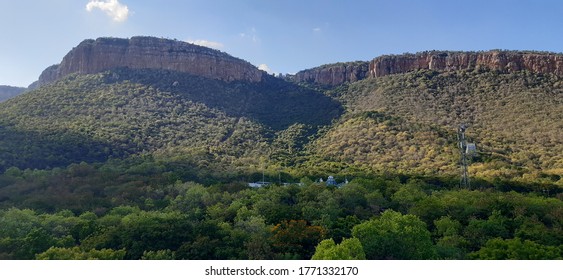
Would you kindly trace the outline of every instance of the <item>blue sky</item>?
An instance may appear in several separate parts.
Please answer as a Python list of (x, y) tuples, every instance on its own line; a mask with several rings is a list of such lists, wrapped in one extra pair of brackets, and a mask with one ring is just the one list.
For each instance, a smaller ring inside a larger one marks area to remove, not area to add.
[(60, 62), (65, 54), (84, 39), (103, 37), (129, 37), (139, 35), (147, 35), (189, 41), (214, 47), (277, 73), (289, 73), (329, 63), (371, 59), (382, 54), (396, 54), (429, 50), (478, 50), (501, 49), (563, 52), (563, 1), (551, 0), (485, 0), (465, 1), (443, 0), (385, 0), (358, 1), (332, 0), (216, 0), (0, 0), (0, 85), (26, 86), (35, 80), (44, 68)]

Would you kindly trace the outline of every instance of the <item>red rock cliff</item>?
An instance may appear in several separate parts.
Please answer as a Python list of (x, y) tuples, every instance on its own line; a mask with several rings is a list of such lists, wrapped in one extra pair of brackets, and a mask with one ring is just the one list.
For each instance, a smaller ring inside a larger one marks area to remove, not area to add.
[(448, 71), (468, 69), (483, 68), (508, 73), (515, 71), (526, 70), (536, 73), (553, 74), (563, 76), (563, 55), (548, 53), (520, 52), (510, 51), (489, 51), (485, 52), (425, 52), (414, 54), (383, 56), (375, 58), (370, 62), (369, 69), (369, 77), (379, 77), (392, 74), (403, 73), (421, 69), (427, 69), (439, 71)]
[(101, 38), (94, 40), (85, 40), (67, 54), (57, 68), (48, 68), (41, 76), (37, 84), (42, 85), (63, 77), (72, 73), (87, 74), (95, 73), (116, 68), (127, 67), (134, 69), (144, 69), (142, 68), (173, 70), (225, 81), (241, 80), (255, 82), (261, 81), (263, 73), (250, 63), (231, 56), (223, 52), (180, 41), (155, 38), (151, 37), (132, 37), (131, 39)]
[(369, 66), (368, 62), (353, 62), (349, 63), (342, 63), (326, 65), (306, 70), (301, 71), (292, 76), (291, 79), (295, 82), (301, 83), (301, 82), (332, 86), (340, 85), (346, 82), (354, 82), (366, 78), (369, 72)]

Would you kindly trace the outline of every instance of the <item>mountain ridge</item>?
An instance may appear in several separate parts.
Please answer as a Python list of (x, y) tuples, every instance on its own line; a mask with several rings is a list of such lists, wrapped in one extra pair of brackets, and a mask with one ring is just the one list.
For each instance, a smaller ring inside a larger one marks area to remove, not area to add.
[(119, 158), (146, 153), (165, 153), (171, 155), (173, 150), (178, 150), (177, 154), (189, 154), (196, 150), (209, 151), (224, 158), (253, 153), (261, 146), (260, 141), (271, 141), (275, 134), (299, 124), (309, 129), (329, 124), (344, 111), (339, 103), (317, 91), (296, 85), (271, 76), (265, 76), (260, 82), (240, 81), (228, 82), (170, 70), (118, 68), (94, 74), (71, 74), (51, 84), (43, 86), (0, 104), (0, 141), (3, 145), (4, 158), (0, 163), (0, 171), (13, 166), (21, 168), (49, 168), (65, 166), (73, 162), (102, 162), (110, 157)]
[[(264, 141), (260, 149), (272, 144), (267, 153), (276, 163), (291, 166), (291, 162), (314, 163), (304, 169), (316, 170), (317, 166), (332, 165), (328, 171), (337, 173), (342, 165), (354, 166), (375, 172), (403, 168), (402, 172), (439, 173), (455, 174), (457, 156), (452, 148), (452, 134), (460, 123), (467, 123), (486, 140), (489, 150), (501, 151), (508, 150), (515, 151), (512, 163), (525, 164), (526, 151), (535, 157), (545, 156), (528, 169), (533, 172), (560, 169), (557, 156), (546, 148), (550, 145), (557, 150), (561, 143), (554, 137), (556, 129), (562, 78), (558, 73), (562, 56), (554, 53), (502, 51), (474, 52), (444, 52), (432, 51), (410, 54), (377, 57), (371, 63), (360, 61), (324, 65), (280, 79), (270, 75), (261, 75), (259, 81), (241, 79), (230, 80), (221, 75), (208, 77), (211, 73), (150, 67), (141, 63), (134, 68), (116, 63), (112, 69), (99, 72), (89, 63), (109, 46), (117, 46), (121, 53), (113, 50), (111, 55), (132, 56), (123, 60), (134, 60), (144, 47), (152, 57), (171, 54), (165, 46), (189, 47), (192, 55), (221, 57), (243, 66), (249, 64), (218, 51), (181, 42), (150, 37), (134, 37), (130, 39), (103, 38), (83, 41), (64, 57), (62, 64), (48, 67), (42, 75), (43, 79), (57, 81), (53, 87), (31, 92), (29, 96), (15, 99), (1, 106), (6, 112), (0, 114), (5, 136), (12, 131), (21, 131), (33, 135), (32, 125), (38, 125), (35, 130), (58, 123), (57, 130), (67, 134), (59, 139), (79, 139), (86, 132), (99, 137), (87, 145), (116, 152), (95, 153), (85, 159), (105, 158), (111, 155), (129, 155), (157, 151), (167, 145), (166, 151), (198, 148), (213, 150), (233, 144), (234, 153), (214, 153), (218, 158), (240, 155), (243, 147), (254, 149), (257, 145), (247, 143)], [(504, 129), (508, 122), (498, 117), (520, 119), (505, 107), (517, 108), (527, 116), (518, 123), (519, 133)], [(193, 120), (182, 119), (180, 123), (168, 120), (177, 117), (174, 112), (198, 111)], [(536, 111), (539, 107), (552, 108), (554, 112), (540, 120)], [(523, 148), (508, 145), (510, 136), (518, 136)], [(91, 94), (95, 102), (73, 99), (78, 94)], [(42, 100), (38, 94), (61, 101), (64, 106), (55, 105), (52, 100)], [(527, 131), (534, 131), (543, 139), (532, 139), (526, 136)], [(79, 69), (59, 79), (62, 69)], [(131, 44), (148, 44), (133, 51), (128, 51)], [(417, 157), (403, 161), (398, 155), (410, 157), (416, 151)], [(113, 102), (110, 111), (104, 110), (106, 100)], [(107, 118), (108, 125), (95, 122)], [(172, 133), (176, 126), (186, 130)], [(245, 162), (255, 166), (256, 158)], [(170, 133), (162, 138), (158, 131)], [(206, 132), (213, 141), (204, 140)], [(158, 124), (156, 130), (148, 121)], [(113, 148), (116, 143), (126, 148)], [(160, 104), (157, 110), (151, 102)], [(71, 161), (76, 156), (69, 151)], [(96, 73), (86, 74), (81, 71), (91, 71)], [(47, 122), (36, 118), (48, 118)]]
[(549, 52), (525, 51), (492, 50), (488, 51), (424, 51), (413, 54), (409, 53), (394, 55), (384, 55), (376, 57), (369, 61), (360, 61), (328, 64), (300, 71), (288, 77), (289, 80), (299, 83), (305, 83), (331, 87), (338, 86), (345, 83), (350, 83), (367, 78), (381, 77), (394, 74), (402, 74), (418, 70), (431, 70), (441, 72), (461, 70), (487, 70), (498, 71), (502, 73), (511, 73), (517, 71), (529, 71), (533, 73), (563, 76), (563, 54)]
[[(563, 76), (523, 70), (504, 71), (483, 67), (448, 67), (447, 61), (430, 63), (405, 60), (401, 73), (369, 77), (369, 61), (323, 65), (295, 80), (262, 74), (260, 81), (229, 79), (230, 75), (206, 77), (204, 72), (149, 67), (137, 69), (118, 63), (111, 69), (95, 72), (96, 64), (85, 67), (96, 73), (80, 73), (82, 65), (68, 65), (69, 74), (58, 77), (64, 67), (57, 65), (47, 68), (41, 79), (54, 81), (0, 103), (0, 259), (312, 259), (563, 259), (563, 123)], [(458, 132), (460, 123), (467, 124), (465, 138), (478, 148), (467, 162), (470, 185), (460, 186), (460, 154)], [(556, 69), (542, 56), (534, 69)], [(80, 55), (74, 56), (65, 62), (81, 63)], [(85, 56), (101, 56), (84, 50)]]
[(158, 69), (178, 71), (225, 81), (232, 81), (239, 80), (255, 82), (259, 82), (265, 73), (248, 62), (220, 51), (181, 41), (143, 36), (136, 36), (128, 39), (104, 37), (84, 40), (65, 55), (61, 63), (46, 68), (41, 74), (37, 82), (32, 84), (33, 88), (51, 83), (72, 73), (85, 74), (93, 74), (112, 69), (125, 67), (133, 69)]
[(491, 50), (493, 51), (475, 52), (454, 52), (430, 51), (413, 54), (381, 56), (374, 59), (370, 62), (370, 77), (378, 77), (398, 73), (404, 73), (416, 70), (427, 69), (437, 71), (467, 70), (483, 68), (504, 73), (511, 73), (516, 71), (527, 70), (533, 73), (544, 74), (553, 74), (559, 76), (563, 76), (563, 55), (561, 54), (524, 51), (513, 51)]
[(555, 175), (553, 182), (561, 182), (563, 143), (560, 139), (563, 104), (563, 77), (520, 71), (505, 73), (489, 71), (460, 70), (445, 72), (423, 69), (406, 73), (366, 79), (328, 91), (346, 106), (346, 113), (332, 127), (330, 131), (311, 144), (314, 156), (312, 165), (333, 165), (385, 172), (397, 172), (425, 174), (443, 173), (457, 175), (459, 165), (456, 130), (461, 123), (468, 124), (467, 134), (477, 145), (480, 155), (469, 166), (470, 174), (491, 179), (507, 178), (524, 180), (530, 178)]
[(317, 84), (325, 86), (336, 86), (341, 84), (355, 82), (367, 78), (369, 75), (369, 62), (357, 61), (355, 62), (351, 62), (328, 64), (323, 65), (313, 68), (300, 71), (293, 75), (289, 75), (286, 79), (298, 83), (304, 83)]

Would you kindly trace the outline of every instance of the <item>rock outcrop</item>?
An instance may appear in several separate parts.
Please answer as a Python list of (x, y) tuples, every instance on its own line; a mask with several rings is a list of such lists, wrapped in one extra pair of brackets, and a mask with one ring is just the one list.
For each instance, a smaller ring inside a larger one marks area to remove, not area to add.
[(47, 67), (44, 71), (43, 69), (43, 71), (39, 77), (39, 79), (28, 86), (30, 90), (37, 88), (41, 86), (52, 82), (58, 79), (58, 74), (59, 64), (58, 64)]
[(341, 63), (325, 65), (310, 69), (301, 71), (289, 77), (294, 82), (316, 84), (326, 86), (336, 86), (348, 82), (354, 82), (366, 78), (369, 73), (369, 62), (352, 62), (350, 63)]
[(523, 70), (527, 70), (534, 73), (553, 74), (563, 76), (563, 55), (559, 54), (531, 52), (501, 51), (473, 52), (442, 52), (432, 51), (413, 54), (381, 56), (374, 59), (370, 62), (369, 69), (369, 77), (379, 77), (393, 74), (404, 73), (416, 70), (425, 69), (440, 71), (468, 70), (472, 69), (481, 68), (508, 73)]
[(497, 71), (504, 73), (525, 70), (535, 73), (548, 74), (563, 76), (563, 54), (536, 52), (502, 51), (467, 52), (428, 51), (415, 54), (391, 55), (386, 55), (374, 58), (371, 62), (362, 62), (342, 63), (325, 65), (302, 71), (287, 77), (291, 81), (299, 83), (307, 83), (328, 86), (337, 86), (344, 83), (353, 82), (370, 77), (379, 77), (394, 74), (399, 74), (424, 69), (439, 71), (448, 71), (482, 69)]
[(264, 72), (247, 62), (220, 51), (180, 41), (148, 37), (133, 37), (129, 39), (111, 38), (99, 38), (95, 40), (85, 40), (67, 54), (59, 65), (49, 67), (41, 75), (36, 86), (44, 85), (73, 73), (86, 74), (96, 73), (117, 68), (148, 69), (161, 69), (177, 71), (225, 81), (243, 80), (253, 82), (260, 82)]

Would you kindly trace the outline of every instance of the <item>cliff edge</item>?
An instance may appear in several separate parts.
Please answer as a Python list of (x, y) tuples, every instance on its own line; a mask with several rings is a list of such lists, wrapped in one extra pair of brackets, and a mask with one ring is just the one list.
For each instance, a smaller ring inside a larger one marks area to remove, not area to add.
[(440, 71), (468, 70), (472, 69), (481, 68), (508, 73), (516, 71), (526, 70), (536, 73), (546, 74), (563, 75), (563, 55), (551, 53), (504, 51), (468, 52), (445, 52), (432, 51), (413, 54), (380, 56), (372, 60), (369, 65), (369, 77), (379, 77), (393, 74), (404, 73), (416, 70), (425, 69)]
[(369, 71), (369, 62), (358, 61), (356, 62), (330, 64), (321, 66), (314, 68), (301, 71), (289, 77), (290, 80), (297, 83), (309, 83), (327, 86), (336, 86), (344, 83), (357, 81), (368, 77)]
[(231, 56), (223, 52), (216, 50), (180, 41), (150, 37), (133, 37), (129, 39), (113, 38), (99, 38), (95, 40), (85, 40), (69, 52), (63, 59), (60, 64), (49, 67), (42, 73), (38, 81), (31, 86), (36, 87), (47, 84), (73, 73), (90, 74), (117, 68), (147, 69), (160, 69), (177, 71), (225, 81), (243, 80), (253, 82), (261, 81), (263, 72), (248, 62)]
[(395, 74), (400, 74), (418, 70), (427, 69), (442, 72), (449, 71), (483, 69), (508, 73), (525, 70), (535, 73), (548, 74), (563, 76), (563, 55), (545, 52), (521, 51), (495, 51), (473, 52), (427, 51), (414, 54), (390, 55), (379, 56), (368, 62), (356, 62), (329, 64), (301, 71), (287, 77), (291, 81), (299, 83), (307, 83), (325, 86), (337, 86), (344, 83), (349, 83), (368, 78), (380, 77)]

